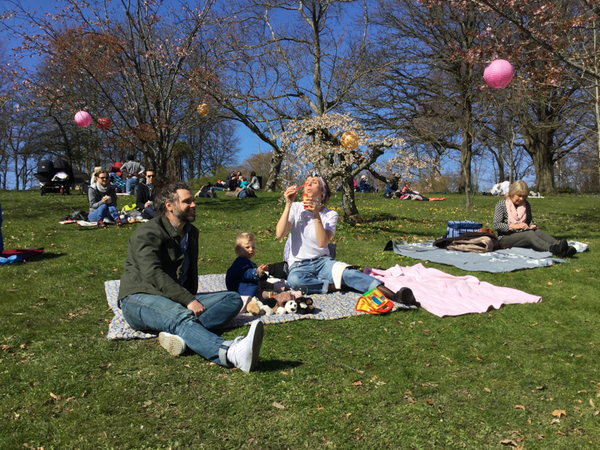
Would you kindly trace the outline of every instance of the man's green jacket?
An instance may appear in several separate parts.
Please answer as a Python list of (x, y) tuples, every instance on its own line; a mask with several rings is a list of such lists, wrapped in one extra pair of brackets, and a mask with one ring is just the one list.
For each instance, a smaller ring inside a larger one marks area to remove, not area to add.
[(141, 293), (164, 296), (186, 307), (193, 300), (198, 288), (198, 240), (199, 232), (197, 228), (191, 225), (188, 234), (189, 269), (185, 283), (181, 285), (185, 258), (181, 246), (181, 238), (166, 217), (161, 216), (140, 225), (129, 240), (128, 255), (124, 265), (125, 271), (121, 278), (118, 298), (120, 300), (132, 294)]

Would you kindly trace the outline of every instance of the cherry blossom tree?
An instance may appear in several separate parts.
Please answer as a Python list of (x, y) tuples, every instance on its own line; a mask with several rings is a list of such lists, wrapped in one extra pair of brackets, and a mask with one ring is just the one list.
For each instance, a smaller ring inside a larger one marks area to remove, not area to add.
[[(332, 186), (337, 181), (341, 182), (343, 195), (342, 202), (345, 221), (352, 222), (359, 220), (359, 213), (355, 203), (353, 180), (361, 172), (368, 169), (373, 173), (384, 171), (392, 177), (400, 177), (408, 181), (415, 176), (415, 171), (428, 165), (431, 161), (424, 158), (418, 159), (412, 154), (406, 151), (403, 146), (404, 142), (402, 138), (383, 136), (370, 133), (357, 121), (350, 116), (336, 113), (331, 113), (300, 120), (289, 121), (285, 131), (276, 137), (281, 140), (281, 146), (287, 150), (282, 172), (284, 178), (290, 184), (297, 184), (311, 171), (316, 171)], [(357, 146), (342, 146), (340, 139), (344, 132), (353, 131), (358, 135)], [(385, 154), (389, 158), (385, 161), (375, 165)]]

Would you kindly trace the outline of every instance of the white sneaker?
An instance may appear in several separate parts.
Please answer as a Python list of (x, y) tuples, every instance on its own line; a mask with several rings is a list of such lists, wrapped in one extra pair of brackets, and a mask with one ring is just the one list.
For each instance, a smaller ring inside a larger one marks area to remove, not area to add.
[(165, 332), (160, 332), (158, 337), (159, 341), (159, 344), (169, 352), (169, 354), (176, 357), (181, 355), (186, 349), (186, 345), (183, 339), (176, 335)]
[(260, 320), (255, 320), (251, 325), (248, 335), (244, 338), (240, 337), (236, 338), (227, 351), (227, 358), (229, 362), (242, 371), (247, 373), (256, 369), (259, 361), (259, 353), (262, 342), (264, 329), (264, 323)]

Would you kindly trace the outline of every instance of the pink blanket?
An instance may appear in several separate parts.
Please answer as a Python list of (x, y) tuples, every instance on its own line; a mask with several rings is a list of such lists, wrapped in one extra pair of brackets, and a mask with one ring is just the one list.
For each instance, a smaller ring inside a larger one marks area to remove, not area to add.
[(410, 267), (402, 267), (398, 265), (386, 270), (381, 270), (365, 267), (364, 272), (383, 281), (387, 287), (394, 291), (407, 286), (413, 290), (416, 300), (420, 302), (422, 307), (429, 312), (440, 317), (449, 316), (456, 316), (471, 313), (483, 313), (492, 308), (498, 309), (505, 304), (539, 303), (542, 298), (512, 288), (498, 287), (486, 282), (481, 282), (475, 277), (470, 275), (458, 277), (447, 274), (439, 270), (425, 267), (420, 263)]

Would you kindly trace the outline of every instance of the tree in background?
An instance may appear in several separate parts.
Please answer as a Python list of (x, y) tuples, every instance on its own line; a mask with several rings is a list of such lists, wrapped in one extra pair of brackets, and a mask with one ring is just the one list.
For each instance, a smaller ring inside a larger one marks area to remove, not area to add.
[[(414, 170), (432, 163), (428, 160), (417, 158), (403, 148), (404, 141), (400, 138), (395, 138), (369, 133), (360, 123), (349, 116), (335, 113), (321, 115), (298, 121), (290, 121), (283, 133), (277, 136), (281, 140), (282, 146), (287, 149), (282, 176), (289, 184), (299, 184), (310, 171), (316, 170), (333, 188), (336, 181), (342, 185), (342, 205), (344, 212), (344, 221), (355, 222), (361, 218), (355, 203), (353, 180), (361, 171), (368, 170), (372, 173), (377, 173), (378, 168), (384, 170), (392, 176), (408, 180), (414, 176)], [(356, 147), (342, 145), (340, 139), (343, 133), (349, 131), (355, 132), (359, 139)], [(386, 153), (389, 159), (380, 168), (375, 164)]]
[[(46, 56), (47, 64), (61, 66), (63, 81), (60, 89), (90, 85), (100, 93), (101, 113), (108, 115), (113, 125), (110, 130), (115, 143), (128, 151), (132, 149), (143, 153), (148, 161), (161, 174), (166, 173), (168, 161), (173, 151), (173, 145), (182, 133), (201, 120), (195, 109), (200, 101), (193, 88), (202, 79), (216, 76), (201, 67), (188, 65), (190, 54), (204, 54), (201, 50), (203, 28), (206, 24), (214, 0), (208, 0), (195, 9), (182, 4), (177, 8), (169, 8), (166, 0), (145, 1), (139, 0), (122, 0), (112, 3), (97, 1), (85, 2), (66, 0), (66, 7), (58, 14), (39, 17), (17, 5), (17, 13), (28, 20), (37, 31), (31, 33), (14, 28), (13, 32), (24, 40), (21, 52), (33, 52)], [(96, 105), (88, 103), (84, 95), (77, 99), (64, 98), (53, 106), (74, 115), (77, 110), (88, 107), (95, 121), (101, 116)]]
[(460, 175), (459, 190), (466, 194), (466, 207), (470, 209), (473, 190), (472, 167), (476, 130), (476, 106), (479, 94), (476, 60), (464, 56), (478, 46), (485, 33), (489, 18), (478, 13), (476, 6), (467, 6), (461, 9), (454, 7), (454, 2), (400, 0), (393, 2), (382, 0), (378, 2), (376, 18), (379, 29), (377, 43), (372, 52), (371, 59), (384, 62), (384, 70), (365, 84), (356, 102), (358, 109), (364, 97), (367, 101), (363, 110), (371, 116), (370, 124), (388, 129), (397, 129), (411, 147), (427, 145), (439, 156), (449, 150), (457, 150), (460, 155)]
[(377, 69), (366, 63), (365, 56), (369, 25), (367, 6), (339, 0), (311, 0), (304, 2), (241, 0), (231, 3), (230, 10), (235, 10), (223, 24), (223, 40), (213, 45), (214, 55), (211, 59), (220, 62), (217, 72), (227, 75), (216, 80), (208, 80), (205, 91), (220, 106), (229, 111), (228, 117), (238, 121), (246, 126), (271, 148), (272, 159), (266, 189), (273, 191), (286, 150), (274, 138), (286, 129), (288, 121), (304, 119), (311, 115), (321, 116), (343, 107), (356, 82)]

